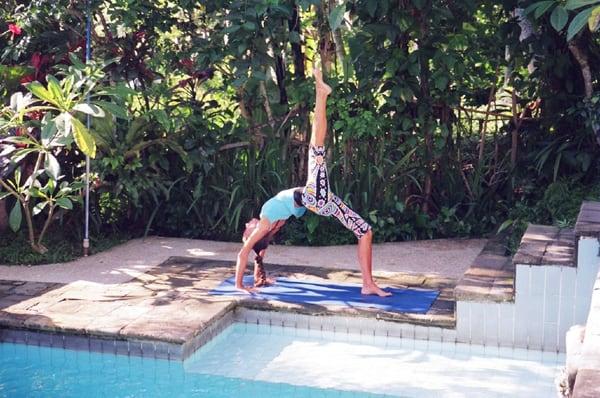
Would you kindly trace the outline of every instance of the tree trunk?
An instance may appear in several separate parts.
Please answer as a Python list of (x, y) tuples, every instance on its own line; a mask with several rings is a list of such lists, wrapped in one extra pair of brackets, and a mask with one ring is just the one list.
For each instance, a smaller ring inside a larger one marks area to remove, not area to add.
[(322, 3), (321, 6), (316, 7), (317, 11), (317, 15), (318, 27), (317, 31), (318, 37), (318, 50), (320, 55), (322, 68), (325, 74), (330, 74), (333, 56), (335, 50), (335, 46), (332, 41), (331, 34), (327, 19), (327, 14), (326, 3)]
[[(291, 48), (293, 56), (294, 68), (294, 75), (297, 79), (301, 80), (305, 80), (305, 58), (302, 49), (300, 41), (296, 42), (291, 42)], [(293, 3), (292, 14), (288, 21), (288, 26), (290, 33), (294, 31), (297, 35), (299, 41), (300, 40), (301, 34), (301, 21), (297, 3), (295, 2)]]
[(587, 54), (579, 46), (576, 38), (568, 42), (568, 47), (570, 51), (578, 63), (580, 67), (582, 76), (584, 82), (585, 94), (585, 99), (590, 99), (593, 93), (592, 79), (591, 70), (589, 64)]
[(430, 77), (429, 60), (426, 56), (425, 49), (428, 45), (428, 32), (429, 34), (427, 16), (432, 4), (428, 2), (423, 8), (419, 15), (420, 35), (418, 42), (418, 53), (420, 68), (419, 76), (420, 88), (420, 105), (418, 109), (419, 116), (422, 120), (422, 127), (425, 140), (426, 151), (425, 164), (426, 174), (424, 184), (422, 211), (425, 213), (429, 213), (432, 193), (432, 179), (434, 159), (433, 158), (433, 138), (431, 128), (431, 111), (432, 107), (429, 81)]
[[(337, 62), (342, 65), (344, 76), (346, 78), (348, 77), (347, 70), (347, 66), (345, 62), (345, 50), (340, 28), (339, 28), (332, 32), (332, 36), (333, 42), (335, 49), (335, 53), (337, 58)], [(336, 7), (336, 0), (329, 0), (329, 12)]]
[(288, 100), (287, 93), (285, 85), (285, 65), (284, 60), (282, 55), (276, 55), (276, 66), (275, 70), (277, 83), (279, 90), (279, 103), (282, 105), (288, 105)]

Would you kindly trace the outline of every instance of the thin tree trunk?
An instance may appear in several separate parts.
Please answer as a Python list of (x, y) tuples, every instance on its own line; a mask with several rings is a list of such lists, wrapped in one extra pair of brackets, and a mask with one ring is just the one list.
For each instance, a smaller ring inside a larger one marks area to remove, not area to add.
[(275, 128), (274, 121), (273, 113), (270, 104), (267, 91), (266, 89), (266, 85), (264, 81), (260, 81), (259, 87), (261, 94), (263, 97), (263, 102), (270, 126), (273, 130)]
[(425, 109), (425, 112), (420, 114), (423, 123), (422, 127), (425, 140), (426, 149), (425, 164), (426, 173), (424, 185), (422, 211), (428, 214), (432, 193), (432, 177), (434, 160), (433, 157), (433, 140), (431, 128), (431, 96), (429, 82), (430, 76), (429, 61), (425, 56), (424, 50), (427, 46), (427, 41), (429, 30), (427, 18), (427, 14), (431, 7), (431, 3), (429, 1), (423, 8), (419, 16), (420, 32), (420, 37), (418, 43), (419, 48), (418, 51), (420, 70), (419, 78), (420, 84), (420, 103), (426, 106), (418, 108)]
[[(339, 28), (332, 32), (332, 36), (333, 42), (335, 49), (335, 53), (337, 58), (337, 62), (342, 65), (344, 75), (347, 79), (347, 66), (345, 62), (345, 51), (342, 36)], [(336, 7), (336, 0), (329, 0), (329, 11)]]
[(317, 28), (318, 40), (318, 50), (320, 55), (322, 68), (327, 75), (331, 70), (332, 60), (335, 46), (332, 45), (331, 32), (328, 25), (327, 16), (326, 3), (322, 3), (321, 6), (316, 7), (317, 12), (318, 30)]
[(483, 123), (481, 126), (480, 133), (479, 158), (479, 163), (481, 163), (483, 159), (484, 154), (485, 142), (485, 136), (487, 127), (487, 123), (491, 106), (494, 101), (496, 90), (498, 80), (497, 77), (499, 70), (499, 65), (496, 69), (495, 78), (494, 84), (490, 90), (486, 111)]
[(568, 42), (568, 47), (571, 52), (578, 63), (580, 67), (585, 89), (585, 99), (590, 99), (593, 93), (592, 79), (591, 70), (589, 64), (587, 54), (579, 46), (576, 39), (574, 39)]
[(520, 119), (517, 115), (517, 106), (516, 89), (513, 84), (512, 94), (511, 98), (513, 99), (511, 104), (512, 108), (513, 120), (514, 127), (511, 134), (511, 167), (513, 170), (516, 164), (518, 144), (518, 133), (520, 125)]
[[(301, 80), (305, 80), (305, 59), (304, 55), (302, 51), (301, 42), (291, 42), (291, 48), (293, 56), (294, 68), (294, 75), (297, 79)], [(301, 31), (300, 27), (301, 25), (301, 21), (297, 3), (294, 1), (292, 8), (292, 14), (288, 21), (288, 26), (290, 33), (295, 32), (299, 40), (301, 40)]]
[(279, 93), (280, 97), (279, 102), (282, 105), (288, 105), (288, 100), (287, 93), (285, 83), (285, 66), (284, 59), (282, 55), (276, 55), (276, 66), (275, 70), (278, 88), (279, 88)]

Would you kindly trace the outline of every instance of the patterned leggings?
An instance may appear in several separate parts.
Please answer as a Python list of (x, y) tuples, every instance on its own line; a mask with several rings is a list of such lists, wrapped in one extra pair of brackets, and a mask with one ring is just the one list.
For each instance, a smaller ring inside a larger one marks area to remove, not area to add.
[(307, 181), (302, 193), (302, 204), (311, 211), (322, 216), (335, 216), (345, 227), (353, 232), (358, 239), (365, 235), (372, 227), (359, 215), (348, 206), (337, 196), (331, 192), (329, 184), (327, 167), (325, 161), (325, 150), (324, 146), (310, 146), (309, 148), (309, 155), (308, 174)]

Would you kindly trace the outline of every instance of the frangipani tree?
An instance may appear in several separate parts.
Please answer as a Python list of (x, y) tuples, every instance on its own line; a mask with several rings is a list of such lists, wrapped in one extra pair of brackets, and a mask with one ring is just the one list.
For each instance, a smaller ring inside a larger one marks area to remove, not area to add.
[[(8, 161), (0, 165), (0, 199), (11, 196), (17, 199), (9, 214), (9, 225), (14, 232), (19, 231), (24, 218), (28, 229), (29, 241), (33, 250), (43, 253), (48, 249), (41, 243), (58, 209), (71, 210), (74, 203), (82, 201), (80, 193), (84, 183), (78, 177), (66, 182), (57, 157), (61, 154), (75, 150), (94, 158), (96, 154), (96, 141), (93, 134), (82, 121), (84, 117), (102, 118), (106, 116), (106, 110), (111, 109), (113, 114), (122, 114), (121, 110), (113, 104), (104, 100), (115, 94), (115, 90), (107, 90), (100, 85), (104, 77), (103, 69), (107, 64), (92, 63), (85, 65), (73, 54), (71, 58), (72, 65), (62, 69), (61, 81), (51, 75), (46, 76), (47, 86), (35, 81), (26, 85), (29, 94), (24, 95), (19, 92), (12, 95), (10, 105), (0, 110), (0, 131), (2, 154)], [(43, 216), (45, 219), (38, 234), (33, 218)]]

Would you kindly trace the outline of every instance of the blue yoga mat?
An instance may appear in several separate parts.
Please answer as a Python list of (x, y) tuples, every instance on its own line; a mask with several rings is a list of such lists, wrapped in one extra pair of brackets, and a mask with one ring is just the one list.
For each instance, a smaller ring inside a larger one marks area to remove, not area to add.
[[(361, 285), (350, 283), (326, 283), (318, 281), (290, 279), (281, 277), (276, 279), (276, 283), (271, 286), (259, 288), (257, 292), (251, 294), (250, 298), (262, 300), (275, 300), (284, 302), (323, 305), (336, 305), (354, 308), (376, 308), (380, 310), (407, 313), (426, 313), (439, 294), (439, 291), (433, 290), (386, 288), (385, 290), (392, 293), (391, 297), (367, 296), (361, 294)], [(249, 295), (234, 288), (234, 277), (224, 280), (217, 288), (210, 291), (208, 295), (241, 296)], [(244, 285), (253, 285), (253, 276), (244, 276)]]

